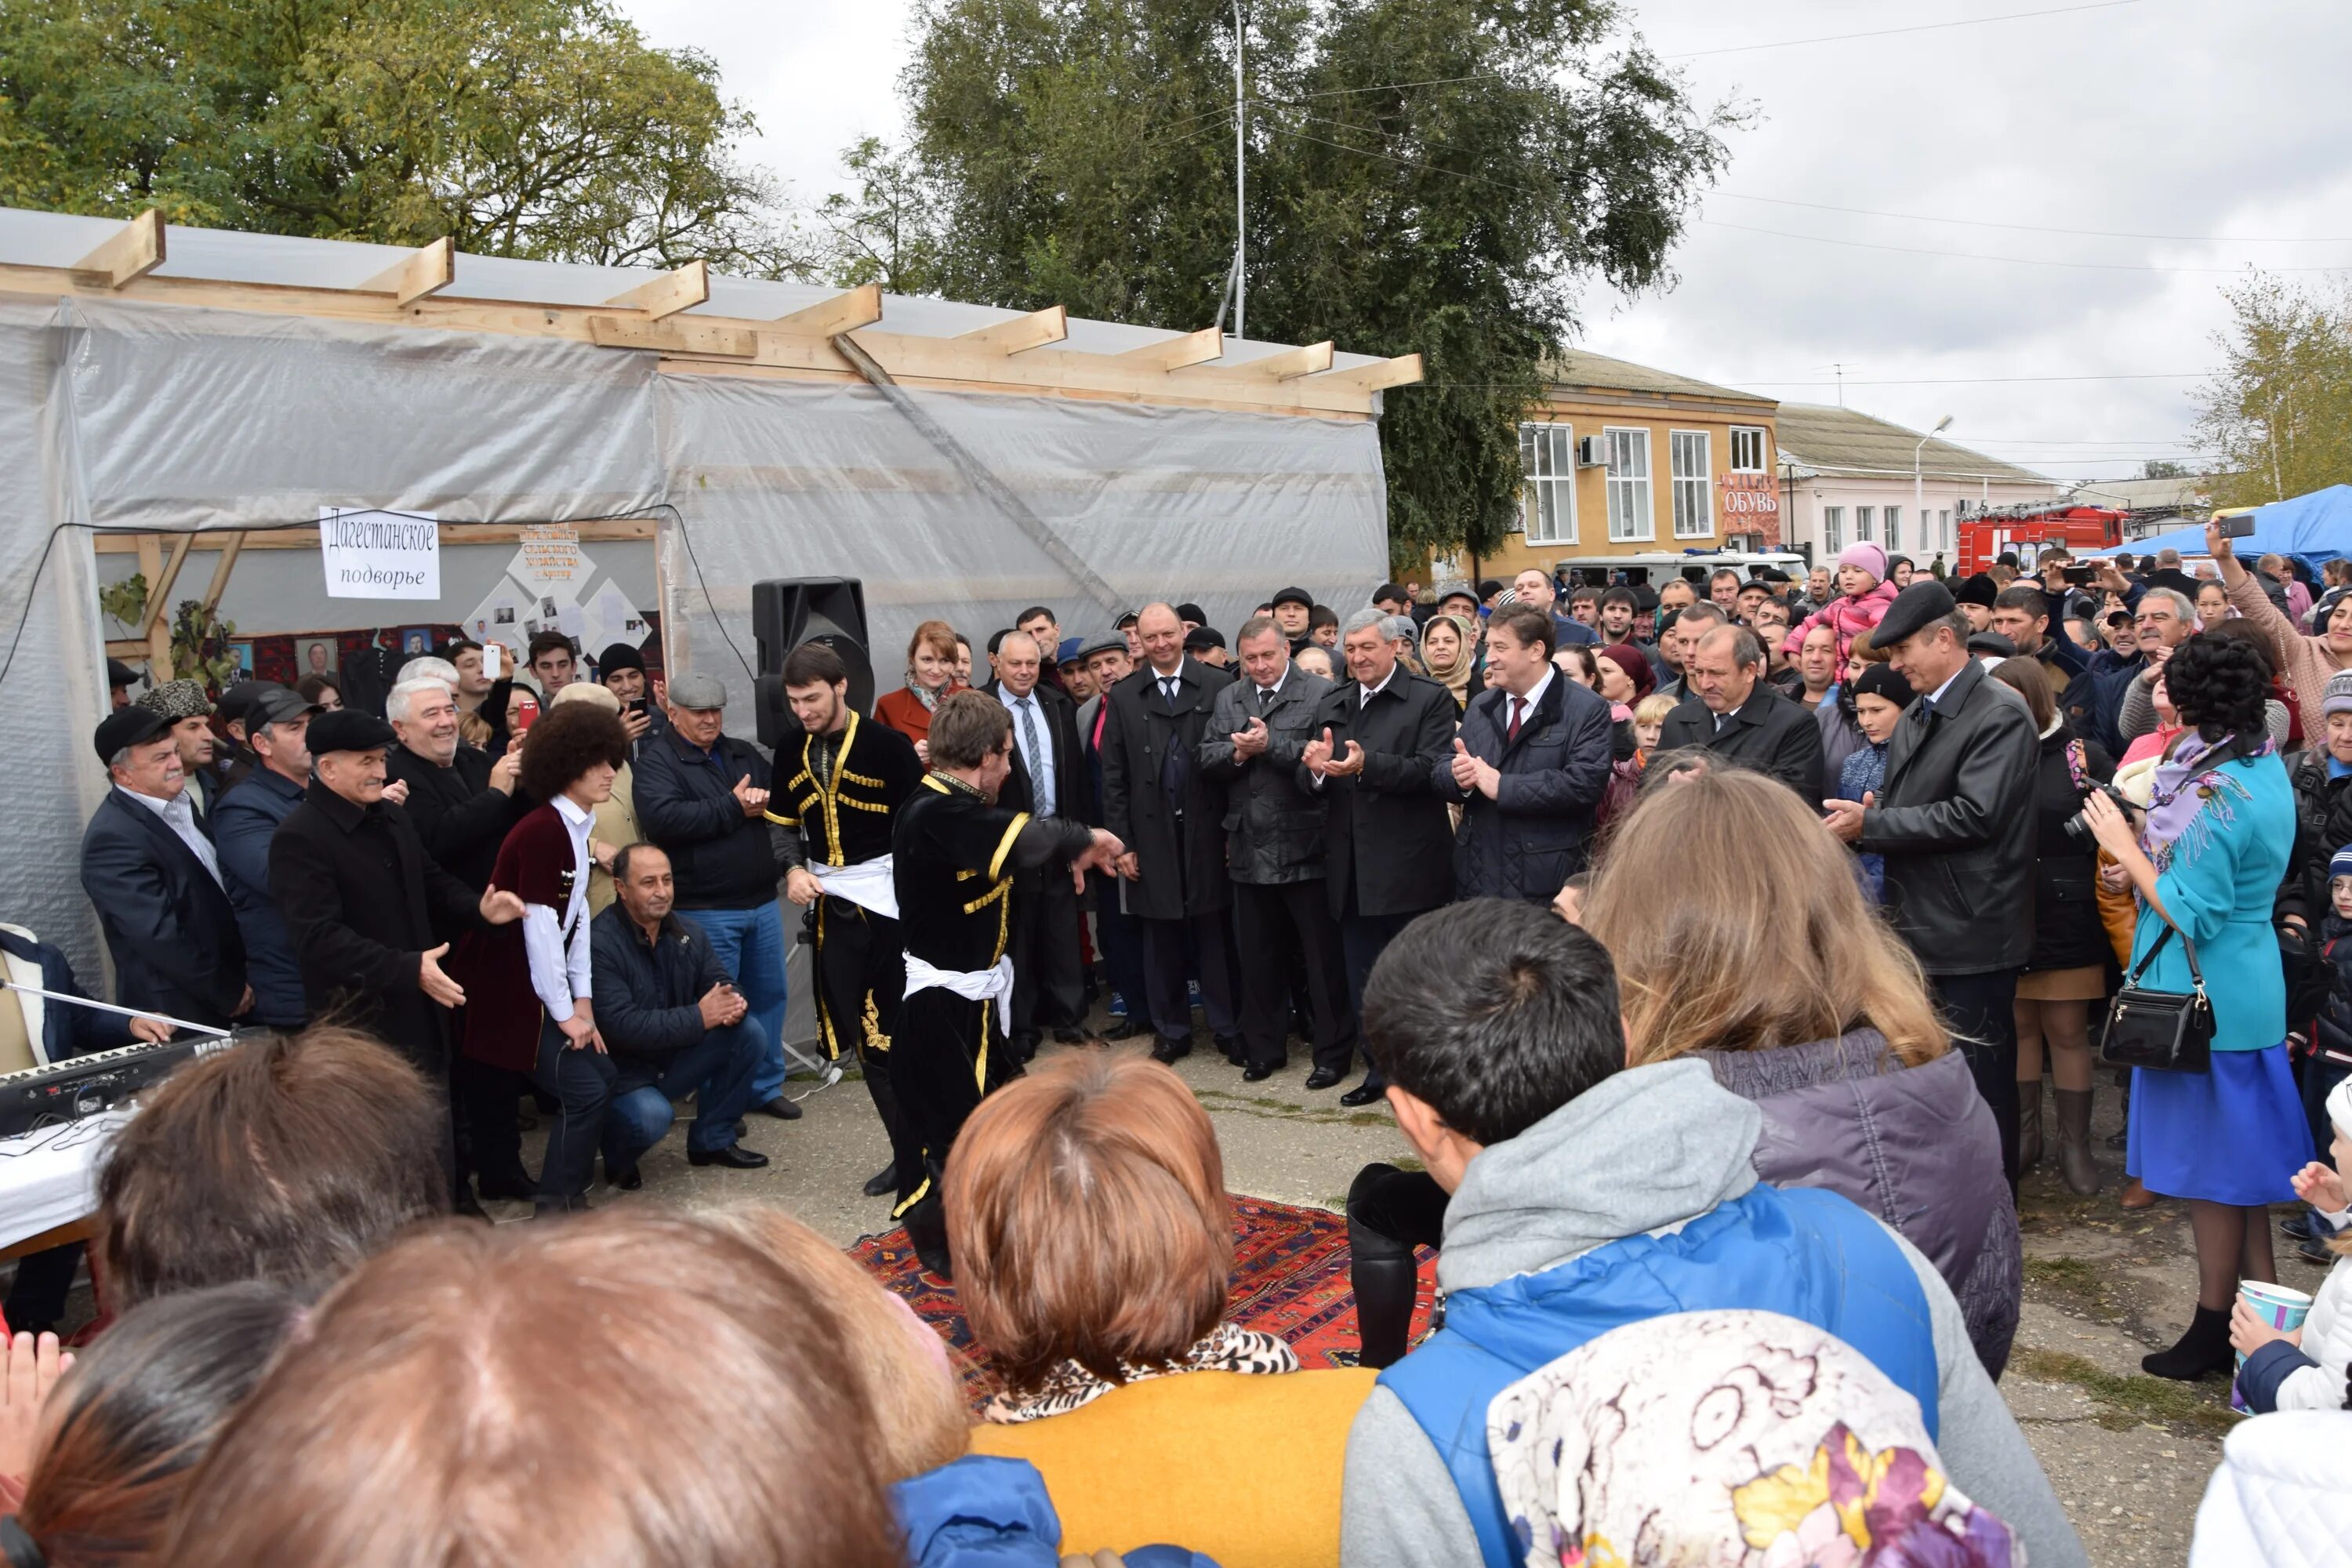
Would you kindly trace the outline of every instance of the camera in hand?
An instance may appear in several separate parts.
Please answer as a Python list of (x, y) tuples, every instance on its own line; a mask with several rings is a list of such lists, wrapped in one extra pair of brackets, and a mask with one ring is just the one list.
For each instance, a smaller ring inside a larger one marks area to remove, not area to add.
[[(2087, 850), (2095, 847), (2097, 838), (2085, 813), (2079, 812), (2063, 824), (2069, 841), (2077, 847)], [(2090, 784), (2090, 792), (2105, 796), (2126, 815), (2127, 820), (2137, 816), (2141, 808), (2126, 797), (2114, 784), (2094, 781)]]

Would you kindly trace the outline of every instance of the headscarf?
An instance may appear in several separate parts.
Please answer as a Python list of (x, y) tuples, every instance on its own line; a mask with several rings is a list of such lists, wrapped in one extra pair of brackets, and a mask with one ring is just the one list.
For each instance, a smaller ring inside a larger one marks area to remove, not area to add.
[(1918, 1403), (1858, 1352), (1824, 1330), (1769, 1311), (1726, 1310), (1658, 1316), (1608, 1331), (1506, 1388), (1488, 1406), (1486, 1440), (1508, 1522), (1530, 1562), (1601, 1564), (1639, 1561), (1853, 1568), (2011, 1568), (2021, 1561), (2010, 1527), (1953, 1486), (1926, 1430)]
[[(2240, 755), (2257, 758), (2276, 753), (2275, 744), (2265, 733), (2258, 748), (2239, 752), (2234, 735), (2209, 742), (2194, 731), (2187, 731), (2172, 752), (2158, 764), (2140, 843), (2160, 874), (2168, 868), (2184, 843), (2192, 857), (2201, 852), (2216, 829), (2235, 822), (2240, 807), (2252, 798), (2245, 785), (2220, 765)], [(2231, 754), (2207, 764), (2225, 748)]]
[(1449, 624), (1458, 635), (1459, 647), (1454, 659), (1443, 666), (1428, 650), (1426, 626), (1423, 631), (1422, 649), (1426, 673), (1448, 688), (1459, 706), (1466, 704), (1470, 679), (1476, 663), (1476, 633), (1464, 617), (1453, 613), (1432, 616), (1431, 626), (1441, 620)]
[(1647, 658), (1638, 648), (1627, 644), (1612, 644), (1595, 649), (1596, 657), (1616, 664), (1633, 684), (1635, 690), (1635, 703), (1649, 695), (1655, 687), (1655, 673)]

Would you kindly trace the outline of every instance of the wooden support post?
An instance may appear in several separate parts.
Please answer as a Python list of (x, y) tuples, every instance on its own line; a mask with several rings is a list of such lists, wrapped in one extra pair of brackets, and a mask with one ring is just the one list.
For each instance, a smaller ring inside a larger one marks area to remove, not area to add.
[(878, 283), (869, 283), (773, 321), (769, 326), (776, 331), (828, 339), (845, 332), (877, 323), (883, 319), (883, 298)]
[(1316, 385), (1344, 386), (1369, 394), (1418, 383), (1423, 379), (1423, 355), (1415, 353), (1386, 359), (1376, 363), (1328, 372), (1313, 377)]
[(454, 281), (454, 239), (446, 237), (411, 253), (407, 258), (359, 286), (362, 291), (393, 294), (396, 308), (402, 308), (446, 288)]
[(152, 533), (139, 535), (139, 566), (150, 587), (137, 636), (143, 642), (152, 679), (158, 683), (173, 678), (171, 645), (171, 619), (163, 608), (194, 536), (190, 533), (178, 534), (168, 563), (164, 561), (159, 537)]
[(640, 310), (646, 319), (656, 321), (707, 301), (709, 294), (707, 262), (697, 260), (631, 289), (605, 302), (610, 308)]
[(1146, 344), (1113, 356), (1122, 362), (1150, 365), (1168, 372), (1218, 359), (1223, 352), (1223, 334), (1214, 326)]
[(656, 321), (638, 317), (599, 317), (589, 318), (592, 340), (602, 346), (751, 358), (758, 353), (758, 334), (753, 329), (739, 324), (716, 323), (692, 319)]
[(89, 275), (93, 282), (110, 289), (119, 289), (159, 267), (166, 258), (165, 225), (161, 208), (150, 208), (124, 225), (118, 233), (78, 263), (74, 270)]
[(1007, 321), (958, 335), (957, 342), (984, 345), (1008, 356), (1063, 340), (1067, 336), (1066, 308), (1057, 305)]
[(229, 534), (224, 543), (202, 603), (201, 612), (207, 619), (214, 614), (231, 578), (235, 565), (246, 541), (246, 532), (239, 531)]

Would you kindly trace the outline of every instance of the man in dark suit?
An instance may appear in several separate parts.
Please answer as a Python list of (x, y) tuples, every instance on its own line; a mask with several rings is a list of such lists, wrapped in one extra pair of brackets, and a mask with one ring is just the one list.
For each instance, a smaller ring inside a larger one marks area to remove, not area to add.
[(511, 748), (495, 759), (481, 750), (459, 743), (460, 713), (454, 691), (446, 683), (424, 677), (397, 683), (387, 697), (385, 711), (400, 743), (386, 750), (386, 780), (408, 784), (407, 798), (401, 803), (432, 860), (478, 891), (486, 888), (504, 838), (532, 804), (517, 794), (520, 755)]
[[(465, 991), (441, 966), (453, 939), (468, 930), (522, 919), (522, 902), (512, 891), (478, 893), (433, 861), (403, 808), (384, 799), (384, 752), (396, 740), (390, 725), (370, 714), (347, 708), (320, 714), (305, 735), (315, 773), (302, 804), (281, 825), (270, 843), (269, 871), (272, 893), (293, 939), (312, 1016), (341, 1016), (382, 1039), (422, 1071), (437, 1093), (446, 1090), (449, 1060), (448, 1014), (465, 1002)], [(446, 1151), (454, 1192), (457, 1192), (453, 1145)]]
[[(1125, 906), (1126, 883), (1113, 873), (1096, 868), (1087, 873), (1089, 896), (1094, 900), (1096, 944), (1102, 958), (1107, 983), (1126, 1012), (1104, 1033), (1107, 1039), (1118, 1040), (1151, 1033), (1141, 930)], [(1077, 708), (1078, 742), (1085, 766), (1085, 818), (1090, 826), (1105, 826), (1101, 739), (1108, 724), (1107, 704), (1111, 689), (1133, 672), (1133, 662), (1124, 634), (1115, 630), (1083, 641), (1075, 655), (1095, 684), (1096, 694)]]
[(1515, 605), (1491, 617), (1487, 643), (1487, 668), (1499, 683), (1470, 701), (1451, 753), (1433, 770), (1433, 785), (1439, 797), (1465, 807), (1454, 855), (1456, 898), (1501, 897), (1549, 905), (1569, 876), (1584, 869), (1595, 809), (1606, 790), (1613, 763), (1613, 734), (1609, 705), (1594, 692), (1565, 678), (1551, 662), (1550, 618), (1541, 612)]
[[(1061, 691), (1043, 681), (1045, 652), (1031, 634), (1018, 630), (1003, 636), (992, 658), (999, 677), (985, 689), (1013, 716), (1011, 772), (998, 803), (1039, 820), (1058, 816), (1084, 819), (1087, 790), (1073, 702)], [(1024, 1062), (1033, 1058), (1046, 1027), (1064, 1044), (1080, 1040), (1084, 1011), (1077, 894), (1070, 878), (1039, 866), (1017, 874), (1013, 895), (1012, 953), (1015, 963), (1012, 1045)]]
[(2036, 843), (2032, 793), (2040, 744), (2025, 701), (1968, 654), (1969, 623), (1941, 583), (1921, 578), (1897, 596), (1871, 637), (1921, 698), (1898, 721), (1889, 744), (1885, 784), (1874, 799), (1826, 801), (1826, 826), (1842, 840), (1885, 858), (1885, 904), (1896, 929), (1913, 949), (2000, 1128), (2004, 1163), (2013, 1184), (2017, 1173), (2019, 1109), (2013, 1005), (2017, 977), (2032, 950)]
[[(1459, 714), (1448, 689), (1402, 666), (1389, 617), (1376, 608), (1355, 612), (1342, 625), (1341, 652), (1350, 679), (1321, 699), (1315, 735), (1302, 752), (1301, 781), (1329, 802), (1325, 883), (1329, 910), (1339, 922), (1351, 1019), (1360, 1015), (1363, 986), (1382, 949), (1412, 920), (1451, 900), (1454, 895), (1451, 819), (1431, 780), (1454, 740)], [(1357, 1108), (1381, 1100), (1384, 1082), (1375, 1064), (1363, 1083), (1340, 1097), (1343, 1104)]]
[(1743, 626), (1715, 626), (1687, 649), (1685, 678), (1694, 695), (1680, 703), (1665, 720), (1659, 739), (1660, 749), (1699, 748), (1780, 780), (1810, 805), (1822, 798), (1823, 752), (1819, 726), (1811, 711), (1783, 696), (1764, 678), (1767, 660), (1764, 647), (1754, 633)]
[(1149, 1003), (1158, 1038), (1153, 1057), (1171, 1063), (1192, 1049), (1186, 981), (1196, 973), (1212, 1035), (1230, 1059), (1240, 1051), (1221, 790), (1202, 776), (1198, 757), (1216, 695), (1233, 678), (1182, 656), (1183, 623), (1171, 605), (1156, 603), (1143, 610), (1137, 626), (1146, 665), (1112, 689), (1101, 742), (1106, 827), (1128, 847), (1118, 861), (1131, 911), (1143, 926)]
[(1346, 991), (1344, 953), (1325, 890), (1327, 802), (1298, 773), (1331, 683), (1292, 666), (1286, 639), (1272, 619), (1252, 619), (1235, 638), (1244, 675), (1218, 694), (1201, 752), (1202, 773), (1224, 788), (1228, 870), (1235, 910), (1245, 1082), (1261, 1082), (1285, 1065), (1293, 987), (1287, 955), (1298, 952), (1314, 1029), (1314, 1065), (1306, 1087), (1318, 1090), (1338, 1085), (1354, 1058), (1357, 1030)]
[(81, 853), (81, 883), (99, 916), (115, 964), (119, 1005), (220, 1027), (251, 1009), (254, 997), (246, 981), (244, 947), (214, 845), (197, 819), (172, 720), (136, 703), (115, 710), (97, 727), (94, 744), (113, 784), (86, 828)]

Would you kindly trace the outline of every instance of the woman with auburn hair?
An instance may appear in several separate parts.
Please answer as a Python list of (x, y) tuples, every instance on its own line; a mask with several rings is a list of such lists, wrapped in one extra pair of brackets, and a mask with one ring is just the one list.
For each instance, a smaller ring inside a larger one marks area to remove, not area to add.
[(971, 1422), (957, 1363), (944, 1340), (853, 1258), (788, 1213), (767, 1204), (745, 1204), (696, 1214), (692, 1217), (752, 1246), (799, 1280), (840, 1321), (847, 1341), (847, 1363), (862, 1391), (863, 1401), (880, 1424), (877, 1452), (886, 1480), (895, 1482), (947, 1465), (965, 1452)]
[(824, 1564), (827, 1568), (899, 1568), (905, 1560), (877, 1456), (880, 1444), (836, 1314), (768, 1255), (713, 1226), (664, 1214), (608, 1212), (545, 1226), (445, 1226), (408, 1237), (363, 1266), (321, 1302), (193, 1475), (155, 1561), (184, 1568), (396, 1568), (417, 1563), (561, 1563), (611, 1568), (738, 1568), (746, 1564)]
[(960, 657), (959, 636), (946, 621), (926, 620), (917, 626), (908, 645), (906, 686), (877, 698), (873, 713), (877, 721), (907, 735), (920, 745), (927, 744), (932, 714), (940, 702), (958, 687), (958, 664)]
[(1702, 1055), (1722, 1086), (1759, 1105), (1766, 1123), (1754, 1160), (1765, 1181), (1837, 1191), (1885, 1221), (1937, 1267), (1961, 1305), (1978, 1356), (1996, 1378), (2005, 1364), (2020, 1311), (2021, 1261), (2017, 1215), (2003, 1173), (1996, 1127), (1933, 1005), (1915, 957), (1865, 901), (1850, 859), (1806, 803), (1766, 774), (1719, 766), (1647, 793), (1623, 821), (1582, 902), (1582, 924), (1608, 948), (1618, 968), (1632, 1064)]
[[(1279, 1338), (1224, 1321), (1234, 1242), (1219, 1150), (1206, 1112), (1173, 1071), (1141, 1057), (1077, 1051), (1048, 1061), (985, 1100), (966, 1124), (947, 1166), (945, 1203), (959, 1300), (1005, 1381), (972, 1436), (973, 1452), (1029, 1459), (1044, 1473), (1063, 1525), (1063, 1553), (1118, 1550), (1138, 1540), (1176, 1541), (1221, 1563), (1334, 1563), (1339, 1557), (1340, 1482), (1348, 1430), (1374, 1378), (1366, 1369), (1305, 1372)], [(1168, 1462), (1173, 1432), (1183, 1432), (1181, 1464)]]

